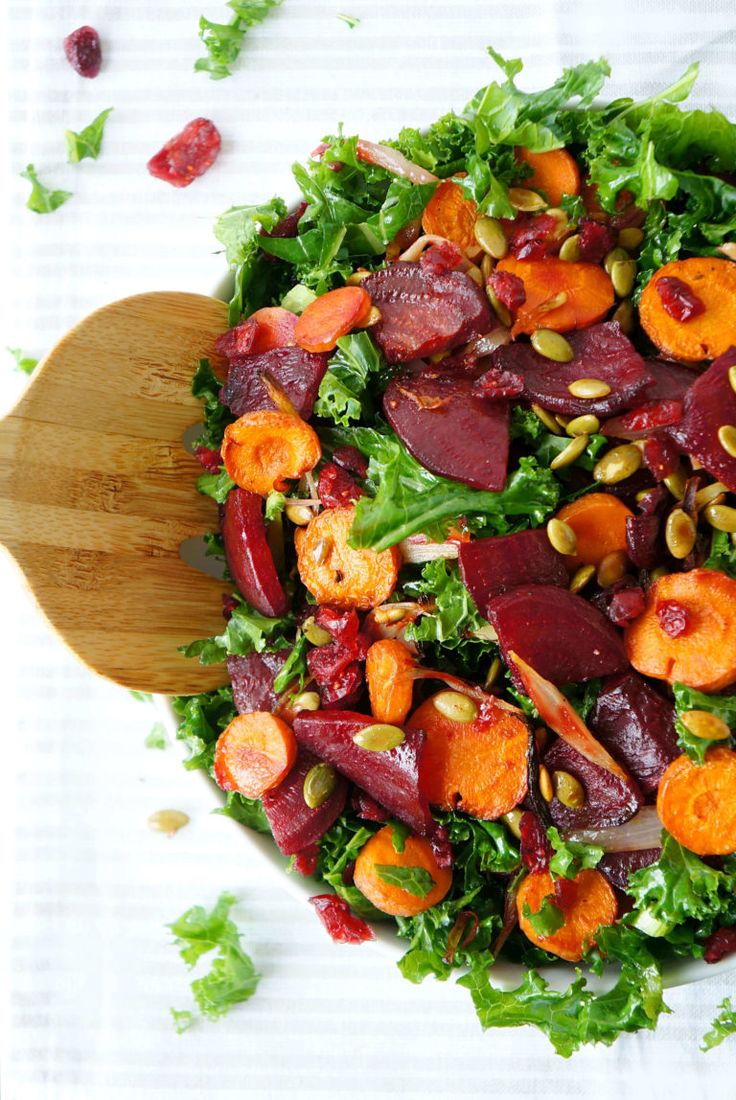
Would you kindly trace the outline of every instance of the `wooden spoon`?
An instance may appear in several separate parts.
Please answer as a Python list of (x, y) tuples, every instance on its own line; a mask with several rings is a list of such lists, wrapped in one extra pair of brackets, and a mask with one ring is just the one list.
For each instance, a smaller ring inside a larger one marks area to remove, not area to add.
[(195, 479), (203, 470), (181, 441), (186, 430), (201, 419), (201, 405), (189, 392), (197, 358), (212, 356), (214, 341), (227, 327), (226, 304), (201, 295), (160, 292), (129, 297), (94, 312), (69, 332), (45, 358), (17, 406), (0, 424), (0, 541), (16, 560), (42, 610), (62, 639), (92, 670), (131, 689), (186, 695), (217, 687), (228, 679), (223, 665), (205, 666), (176, 652), (179, 645), (223, 631), (222, 596), (225, 584), (185, 563), (180, 556), (180, 543), (217, 527), (217, 506), (195, 490)]

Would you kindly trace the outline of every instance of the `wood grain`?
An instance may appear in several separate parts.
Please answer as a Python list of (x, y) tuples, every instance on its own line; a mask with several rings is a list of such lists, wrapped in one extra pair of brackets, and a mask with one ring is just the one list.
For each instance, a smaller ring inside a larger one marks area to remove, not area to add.
[(217, 527), (217, 505), (194, 490), (201, 467), (182, 445), (183, 434), (200, 419), (201, 406), (189, 390), (197, 359), (213, 355), (214, 340), (227, 328), (227, 308), (222, 301), (200, 295), (158, 292), (127, 298), (96, 311), (71, 330), (42, 362), (18, 405), (0, 425), (0, 540), (20, 567), (40, 607), (63, 640), (91, 669), (131, 689), (185, 695), (216, 687), (227, 680), (224, 665), (204, 666), (177, 653), (178, 646), (223, 630), (221, 595), (227, 586), (184, 563), (178, 552), (182, 541)]

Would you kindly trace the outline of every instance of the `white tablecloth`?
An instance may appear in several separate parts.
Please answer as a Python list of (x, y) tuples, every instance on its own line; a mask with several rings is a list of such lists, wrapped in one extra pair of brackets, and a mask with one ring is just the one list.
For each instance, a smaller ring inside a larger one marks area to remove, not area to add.
[[(79, 1100), (256, 1097), (596, 1097), (645, 1096), (733, 1098), (734, 1042), (702, 1056), (697, 1044), (731, 982), (721, 977), (667, 995), (673, 1010), (656, 1031), (560, 1060), (539, 1034), (529, 1030), (480, 1033), (467, 994), (451, 985), (410, 986), (377, 950), (333, 946), (314, 917), (265, 872), (232, 824), (214, 815), (200, 782), (181, 769), (175, 751), (144, 748), (153, 710), (84, 670), (48, 631), (7, 559), (0, 559), (2, 722), (0, 761), (2, 1100)], [(231, 204), (292, 193), (289, 167), (342, 119), (347, 131), (381, 139), (407, 123), (425, 124), (452, 105), (459, 108), (494, 71), (484, 44), (526, 59), (529, 84), (550, 80), (564, 64), (604, 54), (615, 68), (610, 93), (644, 95), (670, 82), (694, 58), (704, 63), (695, 99), (736, 112), (733, 72), (735, 10), (731, 0), (509, 2), (505, 0), (289, 0), (250, 36), (233, 78), (217, 83), (195, 73), (199, 0), (89, 0), (83, 5), (55, 0), (6, 0), (7, 162), (5, 218), (6, 314), (2, 342), (40, 355), (78, 318), (107, 301), (146, 289), (210, 290), (223, 270), (209, 230), (215, 214)], [(194, 902), (210, 904), (224, 888), (243, 898), (236, 914), (263, 979), (255, 999), (217, 1024), (201, 1024), (182, 1036), (174, 1034), (167, 1009), (189, 1005), (188, 977), (163, 926)], [(224, 138), (216, 167), (187, 190), (175, 191), (146, 175), (145, 161), (186, 122), (199, 114), (214, 119)], [(61, 38), (84, 21), (100, 29), (105, 66), (95, 81), (80, 80), (63, 59)], [(80, 128), (107, 106), (113, 106), (100, 161), (64, 164), (63, 130)], [(71, 202), (42, 218), (23, 208), (29, 186), (16, 175), (31, 160), (46, 183), (75, 192)], [(172, 840), (148, 831), (146, 816), (163, 806), (184, 809), (192, 822)], [(3, 407), (25, 384), (7, 358), (1, 367)], [(352, 31), (336, 15), (341, 10), (362, 20)], [(223, 4), (209, 0), (206, 15), (225, 18)]]

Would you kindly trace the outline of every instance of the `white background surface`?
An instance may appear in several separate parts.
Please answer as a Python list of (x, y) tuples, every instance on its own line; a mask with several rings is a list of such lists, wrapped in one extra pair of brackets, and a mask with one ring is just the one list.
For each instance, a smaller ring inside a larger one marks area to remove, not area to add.
[[(8, 560), (0, 556), (0, 674), (3, 718), (0, 733), (0, 981), (2, 1100), (85, 1100), (250, 1097), (595, 1097), (646, 1096), (732, 1098), (735, 1040), (704, 1056), (697, 1044), (732, 982), (720, 977), (667, 995), (674, 1014), (662, 1020), (657, 1034), (622, 1038), (612, 1049), (592, 1048), (565, 1062), (533, 1030), (480, 1033), (467, 994), (451, 985), (414, 987), (402, 980), (391, 961), (371, 948), (333, 947), (313, 915), (270, 879), (229, 821), (212, 815), (200, 781), (180, 769), (174, 750), (146, 750), (142, 742), (155, 717), (151, 709), (85, 671), (50, 635)], [(5, 0), (6, 160), (4, 323), (0, 341), (39, 355), (90, 309), (129, 293), (150, 289), (210, 290), (223, 271), (209, 230), (215, 214), (230, 204), (292, 194), (289, 167), (338, 122), (375, 140), (458, 107), (494, 72), (484, 44), (526, 59), (528, 85), (546, 83), (565, 64), (605, 54), (615, 68), (610, 93), (643, 95), (670, 82), (694, 58), (704, 62), (696, 99), (736, 114), (733, 68), (736, 16), (732, 0), (501, 3), (488, 0), (289, 0), (250, 36), (233, 78), (218, 83), (192, 73), (199, 11), (223, 19), (224, 5), (196, 0), (85, 0)], [(172, 1029), (167, 1008), (189, 1006), (188, 977), (163, 927), (192, 903), (212, 903), (223, 888), (243, 898), (236, 914), (263, 979), (255, 999), (218, 1024), (202, 1024), (180, 1037)], [(182, 125), (198, 114), (213, 118), (224, 137), (216, 166), (187, 190), (176, 191), (146, 175), (145, 162)], [(100, 30), (106, 61), (96, 81), (81, 80), (66, 64), (60, 44), (65, 34), (86, 21)], [(80, 129), (107, 106), (113, 106), (100, 161), (64, 165), (63, 130)], [(74, 191), (74, 198), (52, 216), (40, 217), (23, 208), (29, 186), (16, 175), (32, 159), (46, 184)], [(148, 831), (145, 817), (164, 806), (184, 809), (192, 824), (171, 840)], [(7, 408), (25, 383), (7, 358), (0, 367), (0, 406)], [(353, 31), (335, 17), (340, 10), (362, 18)], [(90, 417), (104, 417), (90, 380)]]

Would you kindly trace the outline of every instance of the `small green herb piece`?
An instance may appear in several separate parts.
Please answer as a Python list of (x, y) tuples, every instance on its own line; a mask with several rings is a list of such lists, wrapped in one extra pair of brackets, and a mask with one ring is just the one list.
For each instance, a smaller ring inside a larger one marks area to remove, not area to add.
[[(175, 921), (168, 925), (174, 936), (174, 943), (187, 966), (192, 969), (200, 958), (214, 949), (217, 954), (208, 973), (192, 981), (191, 988), (197, 1005), (202, 1016), (215, 1020), (228, 1013), (233, 1006), (249, 999), (255, 993), (260, 977), (250, 958), (242, 948), (240, 935), (236, 926), (228, 915), (237, 898), (224, 892), (209, 913), (203, 906), (193, 906)], [(190, 1026), (194, 1019), (186, 1011), (171, 1010), (178, 1032)]]
[(562, 911), (556, 904), (550, 895), (543, 899), (540, 909), (533, 913), (528, 904), (524, 904), (522, 911), (524, 918), (528, 920), (531, 926), (539, 936), (546, 937), (552, 935), (564, 925), (564, 915)]
[(265, 510), (265, 520), (270, 521), (278, 518), (283, 511), (286, 505), (286, 498), (284, 493), (273, 490), (268, 495), (266, 499)]
[(191, 383), (191, 393), (202, 402), (204, 415), (204, 429), (196, 444), (219, 451), (223, 438), (225, 428), (234, 418), (227, 407), (220, 402), (219, 395), (222, 383), (214, 372), (208, 359), (203, 357), (199, 362)]
[(287, 635), (293, 627), (293, 619), (288, 616), (281, 618), (272, 618), (262, 615), (243, 600), (239, 605), (234, 608), (222, 634), (211, 638), (197, 640), (179, 648), (185, 657), (199, 657), (200, 663), (206, 665), (220, 663), (228, 656), (246, 656), (250, 653), (281, 649), (290, 644)]
[(580, 870), (596, 867), (603, 856), (604, 849), (595, 845), (578, 842), (570, 840), (563, 841), (556, 827), (550, 827), (547, 831), (547, 836), (554, 850), (554, 854), (550, 860), (549, 869), (552, 877), (563, 877), (567, 879), (574, 879)]
[(26, 207), (37, 214), (46, 214), (54, 211), (64, 204), (68, 199), (72, 197), (72, 193), (61, 190), (51, 190), (41, 183), (37, 176), (34, 164), (28, 164), (20, 174), (21, 177), (29, 181), (32, 185), (31, 193), (26, 203)]
[(336, 424), (347, 426), (351, 420), (359, 420), (372, 412), (372, 402), (365, 396), (370, 377), (380, 377), (386, 368), (383, 356), (367, 332), (359, 332), (338, 339), (336, 351), (322, 380), (314, 410), (316, 415), (333, 420)]
[(397, 886), (413, 896), (423, 899), (427, 897), (435, 885), (435, 880), (427, 870), (418, 866), (411, 866), (405, 867), (401, 866), (376, 864), (375, 869), (379, 877), (387, 884)]
[(351, 29), (352, 29), (359, 25), (361, 21), (359, 18), (342, 13), (337, 13), (337, 18), (342, 21)]
[(306, 659), (307, 651), (307, 640), (305, 635), (300, 633), (286, 661), (274, 680), (273, 688), (275, 693), (279, 694), (287, 689), (293, 681), (298, 680), (299, 690), (303, 688), (308, 672)]
[(705, 754), (714, 745), (729, 745), (728, 739), (714, 740), (695, 736), (681, 720), (681, 715), (691, 710), (701, 710), (712, 714), (724, 721), (732, 730), (736, 723), (736, 696), (727, 696), (707, 695), (680, 683), (674, 683), (673, 688), (676, 710), (676, 729), (678, 736), (678, 745), (696, 764), (701, 765), (705, 762)]
[(38, 360), (29, 356), (19, 348), (9, 348), (5, 349), (12, 355), (15, 360), (17, 368), (27, 374), (30, 375), (37, 365)]
[(170, 1007), (170, 1012), (177, 1034), (182, 1034), (190, 1028), (194, 1024), (195, 1020), (194, 1014), (189, 1010), (178, 1010)]
[(106, 122), (113, 109), (109, 108), (104, 110), (86, 127), (78, 133), (71, 130), (65, 131), (65, 139), (67, 151), (67, 159), (69, 163), (77, 163), (86, 158), (95, 159), (99, 156)]
[(146, 703), (153, 703), (153, 698), (152, 694), (131, 689), (130, 688), (129, 693), (135, 701)]
[(700, 1050), (706, 1052), (718, 1046), (728, 1037), (736, 1033), (736, 1009), (732, 1004), (731, 999), (727, 997), (718, 1006), (721, 1010), (712, 1022), (711, 1029), (704, 1035)]
[(390, 824), (392, 832), (391, 838), (394, 851), (400, 854), (404, 852), (405, 848), (406, 840), (411, 834), (411, 829), (405, 823), (392, 820)]
[(218, 474), (210, 473), (206, 473), (198, 477), (196, 483), (197, 490), (204, 495), (208, 495), (219, 504), (224, 504), (231, 490), (235, 487), (235, 483), (223, 468)]
[(228, 7), (235, 13), (229, 23), (217, 23), (200, 16), (199, 36), (205, 46), (208, 56), (198, 59), (194, 66), (195, 72), (208, 72), (211, 79), (219, 80), (232, 75), (230, 67), (237, 59), (244, 43), (245, 36), (250, 28), (262, 22), (273, 8), (279, 6), (284, 0), (229, 0)]
[(165, 728), (162, 723), (156, 722), (152, 727), (145, 739), (144, 744), (146, 748), (163, 750), (167, 747), (168, 741)]

